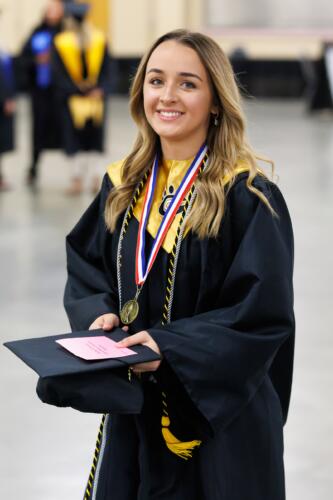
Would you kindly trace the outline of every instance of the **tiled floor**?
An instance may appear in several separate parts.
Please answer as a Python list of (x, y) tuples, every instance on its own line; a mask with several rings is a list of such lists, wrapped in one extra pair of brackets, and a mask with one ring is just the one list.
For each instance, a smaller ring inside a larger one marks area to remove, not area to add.
[[(285, 437), (285, 456), (288, 500), (331, 500), (333, 485), (333, 337), (332, 333), (333, 281), (332, 243), (333, 239), (333, 117), (307, 117), (301, 103), (286, 101), (261, 101), (248, 103), (249, 134), (256, 149), (274, 160), (281, 188), (287, 200), (294, 223), (296, 246), (295, 281), (295, 301), (297, 325), (297, 343), (293, 397)], [(0, 194), (0, 328), (1, 341), (68, 331), (68, 324), (62, 308), (62, 295), (65, 278), (64, 237), (92, 198), (88, 193), (74, 200), (63, 195), (70, 168), (60, 153), (49, 153), (44, 156), (39, 190), (34, 194), (24, 186), (24, 173), (28, 160), (28, 123), (26, 102), (22, 100), (19, 104), (18, 151), (5, 161), (6, 171), (15, 188), (10, 192)], [(43, 405), (34, 394), (36, 375), (1, 346), (0, 351), (1, 386), (0, 467), (0, 498), (8, 500), (75, 500), (81, 498), (92, 457), (99, 417)], [(111, 102), (107, 161), (120, 158), (126, 153), (134, 135), (134, 128), (128, 117), (126, 100), (118, 98)]]

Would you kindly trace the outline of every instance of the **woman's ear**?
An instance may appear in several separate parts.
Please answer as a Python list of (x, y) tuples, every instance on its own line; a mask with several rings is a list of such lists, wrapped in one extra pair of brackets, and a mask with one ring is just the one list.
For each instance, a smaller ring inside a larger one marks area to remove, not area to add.
[(212, 106), (210, 111), (212, 115), (219, 115), (219, 109), (217, 105), (214, 105)]
[(210, 113), (211, 113), (212, 123), (213, 123), (215, 127), (217, 127), (219, 123), (220, 115), (219, 107), (216, 105), (212, 105)]

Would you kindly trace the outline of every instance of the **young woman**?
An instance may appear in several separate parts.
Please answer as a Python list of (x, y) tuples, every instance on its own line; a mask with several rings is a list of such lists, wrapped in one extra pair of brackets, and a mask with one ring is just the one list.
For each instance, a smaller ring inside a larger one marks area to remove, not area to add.
[(292, 277), (293, 265), (293, 235), (287, 208), (279, 190), (258, 168), (255, 154), (246, 142), (239, 94), (230, 63), (218, 45), (203, 34), (177, 30), (159, 38), (141, 61), (131, 88), (131, 112), (138, 128), (138, 135), (132, 151), (125, 159), (110, 165), (99, 194), (67, 239), (69, 276), (65, 294), (65, 304), (73, 330), (102, 328), (107, 331), (126, 324), (131, 335), (121, 344), (128, 347), (143, 343), (160, 355), (161, 360), (133, 366), (134, 377), (140, 377), (145, 401), (139, 414), (106, 415), (103, 419), (94, 462), (84, 498), (124, 500), (284, 500), (283, 438), (282, 428), (287, 416), (291, 385), (294, 333)]

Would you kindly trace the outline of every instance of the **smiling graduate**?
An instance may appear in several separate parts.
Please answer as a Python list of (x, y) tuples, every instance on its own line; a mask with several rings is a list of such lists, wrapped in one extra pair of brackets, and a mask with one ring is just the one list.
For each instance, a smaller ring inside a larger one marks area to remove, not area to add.
[(258, 158), (247, 142), (240, 96), (229, 61), (219, 46), (206, 35), (177, 29), (159, 38), (143, 57), (132, 84), (130, 107), (138, 132), (133, 148), (125, 159), (110, 165), (100, 192), (67, 238), (68, 276), (64, 302), (73, 330), (102, 328), (107, 332), (120, 325), (131, 334), (119, 344), (127, 348), (139, 344), (150, 346), (162, 359), (133, 366), (133, 378), (138, 378), (143, 389), (144, 401), (141, 414), (108, 414), (103, 417), (93, 463), (84, 498), (127, 500), (284, 500), (283, 427), (287, 417), (292, 377), (294, 334), (293, 296), (293, 234), (287, 207), (277, 186), (259, 169)]

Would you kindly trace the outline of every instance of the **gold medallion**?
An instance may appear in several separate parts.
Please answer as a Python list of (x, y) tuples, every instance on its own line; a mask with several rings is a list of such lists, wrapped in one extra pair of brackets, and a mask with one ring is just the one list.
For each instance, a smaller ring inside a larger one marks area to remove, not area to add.
[(122, 323), (126, 325), (130, 324), (135, 320), (138, 315), (139, 310), (139, 306), (138, 302), (135, 297), (134, 299), (127, 301), (122, 308), (120, 312), (120, 316)]

